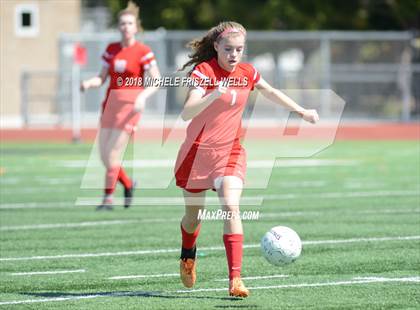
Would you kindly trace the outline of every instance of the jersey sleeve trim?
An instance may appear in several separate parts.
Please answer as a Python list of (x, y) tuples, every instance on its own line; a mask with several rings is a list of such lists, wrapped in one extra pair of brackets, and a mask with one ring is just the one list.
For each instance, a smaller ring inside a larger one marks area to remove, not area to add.
[(148, 60), (154, 59), (155, 57), (153, 52), (150, 52), (148, 53), (140, 59), (141, 64), (142, 63), (147, 61)]
[(103, 51), (102, 58), (102, 62), (105, 66), (109, 67), (111, 64), (112, 58), (113, 60), (114, 55), (113, 55), (109, 52), (111, 48), (111, 45), (108, 45), (108, 46), (104, 52)]
[(254, 71), (253, 77), (252, 80), (252, 84), (251, 91), (254, 90), (255, 85), (259, 83), (261, 76), (257, 69), (253, 66), (252, 67)]
[(194, 70), (192, 73), (192, 75), (195, 75), (199, 78), (204, 79), (208, 79), (210, 78), (199, 71), (198, 70)]
[(143, 68), (144, 70), (148, 70), (153, 66), (157, 64), (156, 60), (153, 59), (153, 60), (143, 65)]
[(255, 67), (253, 67), (254, 70), (253, 81), (256, 85), (259, 81), (261, 76)]
[(103, 56), (104, 58), (108, 59), (112, 58), (112, 55), (110, 54), (106, 51), (104, 51)]
[[(201, 63), (195, 67), (191, 73), (190, 77), (195, 81), (195, 82), (196, 83), (192, 86), (201, 92), (200, 93), (204, 96), (206, 93), (211, 81), (211, 73), (206, 67), (207, 63)], [(210, 77), (209, 75), (210, 72)]]

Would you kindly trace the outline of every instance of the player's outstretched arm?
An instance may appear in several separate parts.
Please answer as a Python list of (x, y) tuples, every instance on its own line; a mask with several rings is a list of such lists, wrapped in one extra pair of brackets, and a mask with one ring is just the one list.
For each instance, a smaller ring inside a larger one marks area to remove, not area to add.
[(96, 76), (92, 78), (82, 81), (80, 87), (81, 91), (85, 91), (89, 89), (90, 88), (94, 88), (102, 86), (105, 82), (108, 76), (108, 68), (105, 66), (103, 66), (100, 71), (99, 75)]
[[(146, 101), (146, 99), (153, 95), (159, 88), (156, 86), (151, 85), (151, 86), (146, 87), (137, 97), (135, 103), (135, 110), (139, 112), (143, 111)], [(154, 80), (157, 80), (161, 78), (161, 75), (158, 66), (155, 64), (150, 67), (146, 72), (147, 76)]]
[(306, 121), (312, 123), (316, 123), (319, 119), (317, 111), (312, 109), (306, 109), (302, 107), (298, 104), (295, 101), (279, 90), (274, 88), (261, 77), (259, 81), (255, 86), (262, 94), (263, 96), (272, 101), (283, 106), (291, 111), (296, 112)]
[(184, 108), (181, 114), (181, 118), (185, 121), (187, 121), (193, 118), (199, 114), (224, 93), (228, 90), (224, 85), (219, 85), (218, 89), (217, 89), (206, 95), (204, 95), (201, 91), (196, 88), (190, 88), (187, 94), (187, 96), (184, 104)]

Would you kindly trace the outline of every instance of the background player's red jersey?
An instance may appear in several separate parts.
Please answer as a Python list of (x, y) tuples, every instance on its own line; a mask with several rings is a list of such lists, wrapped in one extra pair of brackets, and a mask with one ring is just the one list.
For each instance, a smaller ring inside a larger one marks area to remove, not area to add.
[[(110, 82), (108, 87), (106, 99), (108, 99), (111, 90), (116, 89), (142, 89), (143, 87), (136, 84), (132, 85), (130, 83), (126, 83), (127, 78), (144, 78), (144, 72), (156, 63), (155, 57), (149, 46), (148, 46), (137, 41), (131, 46), (123, 47), (120, 42), (117, 42), (109, 44), (102, 56), (103, 62), (109, 69)], [(117, 99), (125, 101), (133, 101), (133, 94), (129, 91), (127, 92), (118, 92), (119, 94)]]
[[(135, 129), (140, 118), (140, 114), (134, 110), (134, 104), (137, 97), (144, 88), (136, 82), (141, 78), (144, 78), (144, 72), (156, 63), (155, 56), (148, 46), (136, 41), (133, 45), (124, 48), (119, 42), (110, 44), (102, 56), (104, 63), (109, 69), (110, 83), (102, 107), (101, 128), (115, 128), (124, 130), (130, 133)], [(126, 81), (131, 78), (135, 81)]]

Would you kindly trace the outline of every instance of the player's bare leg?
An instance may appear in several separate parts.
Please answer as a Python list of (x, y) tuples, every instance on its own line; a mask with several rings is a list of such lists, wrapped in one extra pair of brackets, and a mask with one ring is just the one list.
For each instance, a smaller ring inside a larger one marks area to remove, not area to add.
[(107, 170), (106, 181), (106, 186), (105, 193), (102, 205), (98, 206), (97, 210), (108, 210), (112, 209), (113, 195), (116, 183), (120, 173), (122, 156), (128, 143), (130, 136), (127, 132), (117, 129), (105, 128), (101, 128), (99, 136), (99, 146), (101, 159)]
[(129, 208), (132, 202), (134, 188), (136, 183), (129, 178), (124, 169), (121, 165), (122, 159), (130, 139), (131, 134), (125, 131), (114, 129), (113, 128), (108, 145), (109, 163), (109, 167), (118, 167), (118, 181), (122, 183), (124, 187), (124, 207)]
[[(108, 173), (108, 162), (107, 145), (110, 138), (111, 133), (111, 129), (109, 128), (100, 128), (99, 135), (99, 151), (101, 160), (104, 165)], [(103, 199), (101, 204), (97, 206), (96, 210), (100, 211), (101, 210), (112, 210), (113, 206), (113, 197), (112, 193), (109, 193), (109, 189), (105, 188), (105, 191)], [(106, 183), (104, 187), (107, 187)]]
[(201, 222), (198, 216), (200, 210), (203, 210), (205, 201), (205, 191), (198, 193), (192, 193), (184, 190), (185, 209), (185, 213), (181, 221), (182, 243), (180, 262), (180, 274), (181, 280), (185, 287), (191, 288), (195, 284), (196, 278), (196, 246), (195, 242), (198, 236)]
[(243, 243), (243, 231), (242, 224), (239, 212), (240, 197), (241, 197), (243, 186), (242, 180), (235, 176), (226, 176), (216, 179), (215, 184), (222, 207), (224, 211), (230, 212), (229, 219), (224, 220), (224, 233), (223, 238), (225, 246), (229, 271), (229, 295), (237, 297), (245, 297), (249, 296), (249, 292), (241, 280), (242, 251)]

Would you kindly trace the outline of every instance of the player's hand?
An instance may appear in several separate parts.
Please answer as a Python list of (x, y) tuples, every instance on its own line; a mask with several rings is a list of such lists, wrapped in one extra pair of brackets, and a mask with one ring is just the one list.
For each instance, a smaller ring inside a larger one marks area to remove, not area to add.
[(82, 81), (80, 85), (80, 91), (82, 92), (86, 91), (89, 87), (89, 83), (88, 85), (87, 81)]
[(228, 82), (226, 81), (222, 82), (220, 82), (216, 91), (216, 96), (217, 98), (220, 97), (227, 92), (227, 90)]
[(146, 100), (141, 96), (142, 95), (138, 96), (135, 102), (134, 109), (135, 112), (143, 112), (145, 107)]
[(314, 124), (319, 121), (319, 116), (316, 110), (312, 109), (308, 109), (310, 110), (306, 110), (302, 111), (302, 118), (306, 121), (311, 123)]

